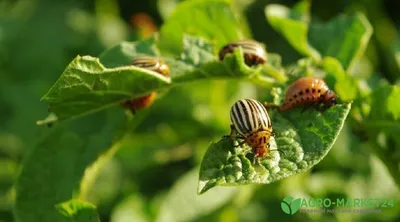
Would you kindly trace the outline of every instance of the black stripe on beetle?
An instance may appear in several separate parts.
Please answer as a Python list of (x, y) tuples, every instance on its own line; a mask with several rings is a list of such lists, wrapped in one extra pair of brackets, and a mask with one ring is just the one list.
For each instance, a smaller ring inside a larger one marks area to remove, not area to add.
[(241, 136), (237, 137), (245, 140), (242, 143), (247, 143), (252, 149), (255, 154), (255, 158), (258, 157), (262, 157), (266, 156), (269, 152), (269, 143), (272, 132), (271, 120), (270, 119), (266, 109), (261, 103), (255, 100), (249, 99), (242, 99), (233, 104), (230, 114), (232, 125), (231, 124), (232, 130), (231, 135), (239, 134)]
[(252, 40), (241, 40), (237, 41), (234, 41), (228, 44), (221, 48), (219, 52), (219, 57), (221, 61), (222, 61), (227, 54), (233, 53), (233, 52), (237, 47), (241, 47), (243, 51), (245, 62), (249, 66), (253, 65), (264, 64), (267, 60), (267, 56), (266, 52), (264, 48), (259, 42)]
[(240, 134), (244, 136), (253, 133), (257, 131), (271, 128), (271, 122), (267, 112), (264, 106), (260, 102), (250, 99), (243, 99), (245, 100), (240, 100), (235, 103), (232, 107), (231, 112), (231, 119), (232, 123), (238, 132)]

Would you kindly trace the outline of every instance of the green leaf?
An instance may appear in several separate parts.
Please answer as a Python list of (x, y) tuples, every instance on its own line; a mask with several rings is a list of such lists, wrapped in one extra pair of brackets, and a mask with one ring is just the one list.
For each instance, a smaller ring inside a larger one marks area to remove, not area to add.
[(400, 145), (400, 140), (398, 135), (400, 134), (400, 87), (388, 85), (388, 86), (381, 87), (373, 91), (368, 98), (371, 106), (369, 114), (367, 118), (364, 122), (364, 127), (369, 137), (374, 142), (375, 146), (373, 147), (375, 152), (385, 165), (399, 187), (400, 185), (400, 173), (399, 169), (400, 163), (400, 151), (398, 148)]
[(126, 66), (132, 63), (133, 58), (143, 55), (150, 56), (159, 56), (159, 51), (155, 44), (157, 40), (157, 35), (152, 36), (154, 37), (135, 42), (123, 42), (103, 52), (99, 57), (100, 62), (107, 68), (114, 68), (122, 66)]
[(196, 35), (215, 42), (217, 48), (219, 48), (231, 41), (240, 39), (244, 37), (241, 30), (239, 30), (240, 25), (233, 12), (231, 6), (230, 1), (226, 0), (196, 0), (192, 1), (185, 1), (179, 4), (161, 28), (160, 33), (161, 40), (159, 44), (161, 49), (170, 52), (175, 55), (179, 55), (183, 48), (181, 44), (184, 34)]
[(369, 40), (372, 34), (372, 27), (364, 15), (360, 13), (352, 15), (342, 15), (337, 17), (326, 23), (317, 23), (313, 22), (309, 23), (308, 19), (309, 15), (309, 1), (301, 1), (292, 9), (279, 5), (268, 5), (265, 10), (266, 17), (274, 29), (282, 34), (295, 49), (304, 55), (309, 56), (317, 60), (323, 57), (329, 56), (334, 57), (340, 61), (346, 71), (358, 57), (363, 54), (367, 46)]
[(173, 12), (175, 8), (178, 4), (180, 2), (184, 0), (158, 0), (157, 2), (157, 6), (158, 12), (159, 12), (161, 16), (164, 20), (169, 17), (172, 12)]
[[(178, 59), (161, 55), (161, 59), (165, 61), (169, 66), (171, 75), (172, 83), (184, 83), (208, 78), (256, 78), (262, 75), (270, 78), (268, 82), (275, 81), (282, 82), (286, 81), (286, 77), (283, 72), (281, 65), (281, 60), (279, 55), (275, 54), (267, 54), (272, 57), (268, 64), (261, 66), (250, 67), (245, 64), (242, 54), (242, 49), (238, 48), (235, 52), (225, 57), (224, 61), (220, 62), (213, 50), (214, 44), (200, 37), (188, 35), (183, 35), (183, 50)], [(129, 48), (136, 52), (137, 43), (123, 43), (120, 45), (115, 47), (111, 50), (107, 50), (101, 57), (100, 60), (105, 62), (111, 60), (116, 57), (121, 57), (121, 60), (131, 61), (136, 55), (135, 53), (130, 53)], [(151, 51), (148, 55), (153, 55)], [(153, 48), (156, 53), (158, 50)], [(123, 65), (123, 63), (118, 65)]]
[(78, 200), (70, 200), (70, 201), (56, 205), (56, 209), (64, 218), (65, 216), (66, 221), (81, 222), (100, 222), (99, 216), (98, 215), (96, 211), (96, 207), (94, 205)]
[(148, 215), (147, 215), (145, 211), (145, 207), (144, 198), (143, 198), (136, 194), (132, 195), (131, 195), (126, 198), (115, 207), (111, 215), (111, 221), (114, 222), (142, 222), (149, 221)]
[(217, 188), (204, 195), (198, 196), (195, 191), (196, 187), (198, 169), (193, 169), (181, 177), (174, 185), (161, 204), (159, 212), (156, 221), (159, 222), (167, 222), (172, 221), (176, 222), (185, 221), (191, 221), (201, 216), (209, 213), (222, 206), (232, 199), (237, 192), (237, 188)]
[(392, 19), (391, 14), (386, 12), (391, 9), (388, 9), (384, 1), (373, 0), (375, 1), (369, 1), (365, 8), (366, 13), (373, 26), (374, 32), (374, 44), (376, 48), (378, 55), (379, 58), (374, 58), (379, 60), (379, 69), (385, 70), (384, 75), (390, 82), (394, 82), (399, 79), (400, 75), (400, 35), (398, 25), (396, 21)]
[(358, 94), (358, 89), (357, 82), (355, 78), (346, 73), (339, 61), (337, 59), (330, 57), (326, 57), (321, 61), (322, 68), (326, 73), (325, 79), (329, 85), (330, 82), (334, 87), (334, 91), (339, 97), (341, 101), (350, 101), (356, 98)]
[(269, 111), (275, 134), (275, 138), (271, 138), (271, 150), (279, 149), (283, 154), (276, 151), (270, 151), (269, 156), (253, 165), (251, 157), (250, 160), (246, 154), (251, 149), (245, 145), (243, 148), (234, 148), (230, 139), (224, 138), (217, 142), (211, 143), (202, 161), (200, 171), (198, 189), (198, 193), (203, 193), (215, 186), (225, 186), (251, 184), (267, 184), (308, 170), (322, 160), (329, 151), (336, 139), (342, 127), (352, 104), (341, 104), (332, 107), (322, 113), (312, 109), (302, 113), (300, 108), (281, 113), (274, 110)]
[(100, 63), (99, 59), (87, 56), (83, 57), (78, 56), (66, 69), (59, 79), (42, 99), (50, 104), (50, 110), (53, 114), (44, 120), (38, 122), (38, 124), (48, 124), (60, 120), (66, 120), (98, 111), (117, 104), (124, 100), (137, 97), (153, 91), (197, 80), (217, 78), (243, 78), (258, 84), (271, 87), (273, 83), (284, 83), (286, 79), (283, 69), (279, 67), (279, 60), (277, 55), (273, 55), (273, 65), (268, 64), (250, 67), (245, 64), (241, 47), (237, 49), (233, 53), (226, 56), (222, 62), (217, 59), (213, 52), (211, 43), (201, 38), (185, 35), (183, 40), (184, 50), (179, 58), (161, 57), (169, 66), (171, 78), (167, 78), (148, 70), (131, 66), (124, 65), (138, 55), (156, 56), (158, 50), (154, 46), (154, 38), (139, 42), (128, 43), (124, 42), (102, 54), (101, 59), (112, 68), (106, 68)]
[(64, 120), (76, 117), (90, 113), (109, 107), (127, 99), (137, 97), (166, 86), (170, 83), (170, 79), (151, 71), (131, 66), (127, 66), (109, 69), (104, 67), (97, 58), (86, 56), (82, 57), (78, 56), (69, 65), (57, 81), (41, 100), (47, 102), (51, 105), (49, 111), (55, 113), (59, 120)]
[(376, 89), (371, 95), (371, 110), (369, 114), (369, 121), (380, 120), (384, 120), (392, 123), (395, 128), (396, 121), (400, 121), (400, 87), (394, 85), (392, 86), (386, 86)]
[(322, 56), (329, 56), (337, 58), (341, 63), (346, 71), (353, 63), (357, 59), (363, 54), (367, 46), (372, 33), (372, 27), (365, 16), (361, 13), (357, 13), (354, 15), (342, 15), (337, 17), (326, 23), (312, 23), (309, 32), (309, 41), (314, 48), (320, 52)]
[[(244, 62), (244, 60), (241, 47), (234, 51), (234, 53), (230, 54), (225, 57), (223, 63), (215, 59), (211, 62), (205, 64), (198, 68), (193, 67), (191, 64), (187, 64), (180, 60), (166, 59), (171, 68), (171, 73), (175, 73), (171, 77), (174, 83), (189, 82), (196, 80), (215, 78), (250, 78), (261, 74), (261, 67), (253, 68), (248, 67)], [(196, 59), (192, 57), (192, 61)], [(180, 72), (174, 70), (182, 70)], [(209, 54), (210, 56), (213, 54)]]
[(202, 38), (197, 37), (188, 35), (184, 35), (183, 42), (183, 51), (181, 55), (181, 60), (187, 64), (193, 65), (193, 66), (197, 67), (200, 65), (205, 64), (214, 60), (216, 60), (216, 58), (213, 52), (213, 44), (207, 41)]
[(265, 84), (271, 86), (271, 83), (277, 82), (281, 83), (286, 81), (286, 77), (279, 65), (279, 56), (275, 54), (272, 55), (273, 59), (272, 64), (268, 64), (250, 67), (245, 64), (243, 56), (243, 52), (241, 48), (236, 49), (233, 53), (226, 56), (222, 62), (217, 58), (213, 52), (211, 43), (201, 38), (187, 35), (184, 35), (184, 49), (180, 59), (164, 58), (171, 68), (171, 78), (174, 83), (181, 83), (190, 82), (196, 80), (218, 78), (218, 79), (227, 78), (246, 78), (261, 85)]
[(46, 128), (42, 139), (32, 148), (30, 153), (25, 158), (22, 169), (15, 183), (16, 194), (14, 210), (16, 221), (43, 222), (50, 222), (59, 221), (60, 214), (55, 210), (55, 205), (77, 198), (82, 199), (90, 186), (91, 178), (95, 175), (104, 163), (111, 157), (115, 151), (113, 144), (122, 136), (118, 134), (125, 123), (125, 115), (121, 110), (113, 109), (101, 112), (73, 121), (68, 122), (68, 124), (59, 124), (49, 129)]
[(309, 2), (305, 1), (302, 1), (292, 10), (284, 6), (273, 4), (268, 5), (265, 9), (265, 13), (268, 21), (275, 30), (281, 33), (294, 48), (299, 52), (304, 55), (309, 56), (317, 60), (319, 60), (321, 57), (320, 53), (311, 46), (308, 40), (308, 29), (309, 31), (308, 23), (304, 20), (308, 19), (301, 19), (305, 16), (308, 16), (309, 7)]

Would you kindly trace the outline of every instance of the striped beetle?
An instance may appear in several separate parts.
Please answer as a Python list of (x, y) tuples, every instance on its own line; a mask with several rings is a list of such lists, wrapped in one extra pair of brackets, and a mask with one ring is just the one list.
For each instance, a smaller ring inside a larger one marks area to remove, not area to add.
[(285, 98), (285, 102), (279, 107), (280, 111), (284, 111), (306, 104), (314, 104), (318, 105), (323, 104), (326, 108), (330, 107), (335, 104), (336, 104), (337, 100), (336, 94), (331, 90), (329, 88), (325, 82), (321, 79), (313, 77), (302, 77), (290, 85), (286, 92)]
[[(151, 57), (144, 56), (142, 57), (138, 57), (133, 60), (131, 64), (131, 65), (142, 68), (147, 69), (168, 77), (170, 74), (169, 66), (161, 60)], [(125, 108), (130, 109), (134, 114), (137, 110), (142, 109), (147, 107), (151, 105), (154, 101), (157, 95), (156, 91), (149, 94), (141, 97), (128, 100), (125, 101), (121, 103), (121, 106)]]
[(259, 102), (255, 100), (251, 99), (243, 99), (236, 102), (231, 108), (230, 116), (232, 124), (231, 127), (231, 138), (234, 137), (245, 140), (237, 146), (239, 146), (246, 143), (250, 146), (255, 154), (255, 158), (258, 157), (264, 157), (268, 154), (270, 146), (270, 138), (272, 134), (272, 128), (271, 121), (267, 112), (264, 106)]
[(222, 61), (227, 54), (232, 53), (237, 47), (241, 47), (243, 51), (245, 62), (246, 64), (250, 66), (254, 65), (263, 64), (267, 61), (267, 56), (266, 51), (265, 51), (263, 46), (258, 42), (253, 40), (237, 40), (239, 41), (234, 41), (228, 44), (221, 48), (219, 52), (219, 59)]
[(143, 56), (142, 57), (138, 57), (133, 60), (131, 64), (131, 65), (150, 70), (158, 73), (164, 76), (169, 76), (170, 72), (169, 67), (166, 63), (159, 59), (151, 57)]

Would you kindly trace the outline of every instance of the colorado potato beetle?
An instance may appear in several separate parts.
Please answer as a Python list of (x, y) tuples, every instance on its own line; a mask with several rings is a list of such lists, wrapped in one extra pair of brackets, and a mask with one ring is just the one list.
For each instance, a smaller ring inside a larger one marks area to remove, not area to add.
[(268, 154), (270, 145), (269, 143), (272, 132), (272, 128), (271, 121), (267, 112), (264, 106), (259, 102), (255, 100), (251, 99), (243, 99), (236, 102), (231, 108), (230, 116), (232, 124), (231, 127), (232, 130), (231, 135), (239, 135), (235, 138), (243, 139), (243, 142), (239, 143), (239, 145), (246, 143), (250, 146), (255, 154), (255, 157), (264, 157)]
[(337, 100), (336, 94), (331, 90), (329, 88), (325, 82), (321, 79), (313, 77), (304, 77), (299, 79), (290, 85), (286, 93), (285, 98), (285, 102), (279, 107), (280, 111), (285, 111), (302, 105), (309, 104), (324, 105), (325, 108), (331, 107), (331, 106), (336, 104)]
[[(161, 60), (151, 57), (137, 57), (132, 61), (131, 65), (150, 70), (158, 73), (164, 76), (169, 76), (170, 70), (169, 71), (169, 66)], [(125, 101), (121, 103), (122, 107), (129, 109), (130, 109), (134, 114), (137, 110), (145, 108), (151, 105), (154, 101), (157, 95), (156, 91), (149, 94), (141, 97), (128, 100)]]
[(243, 51), (245, 62), (249, 66), (253, 65), (264, 64), (267, 60), (267, 56), (266, 51), (265, 51), (263, 46), (258, 42), (253, 40), (237, 40), (239, 41), (234, 41), (228, 44), (221, 48), (219, 52), (219, 59), (222, 61), (227, 54), (232, 53), (237, 47), (241, 47)]

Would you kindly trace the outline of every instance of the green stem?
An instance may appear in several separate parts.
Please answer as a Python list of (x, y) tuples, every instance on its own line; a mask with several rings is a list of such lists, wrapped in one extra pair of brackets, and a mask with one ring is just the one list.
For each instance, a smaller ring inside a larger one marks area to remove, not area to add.
[(288, 79), (286, 75), (285, 75), (283, 70), (279, 70), (275, 68), (268, 64), (264, 65), (263, 73), (265, 72), (267, 74), (278, 81), (278, 83), (285, 83), (287, 80)]
[(84, 174), (84, 175), (80, 183), (79, 199), (83, 200), (87, 200), (89, 191), (90, 191), (99, 174), (102, 170), (105, 165), (114, 155), (117, 151), (121, 142), (125, 136), (118, 141), (114, 144), (91, 165), (86, 168)]
[(277, 84), (276, 83), (275, 79), (272, 78), (267, 76), (260, 75), (256, 75), (256, 76), (250, 79), (250, 81), (254, 83), (255, 84), (265, 87), (269, 87), (270, 89), (273, 85)]

